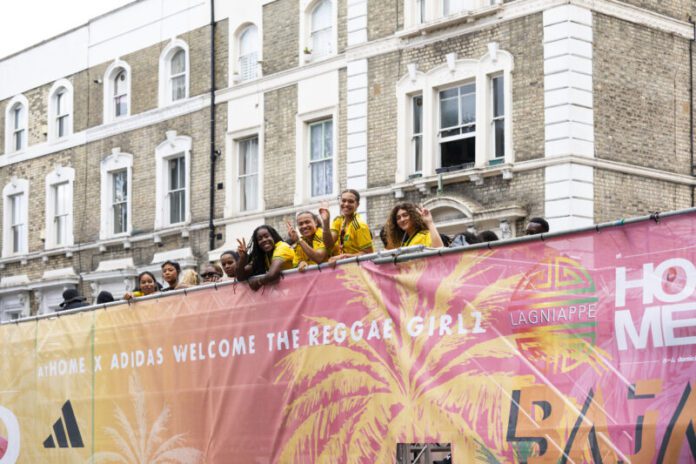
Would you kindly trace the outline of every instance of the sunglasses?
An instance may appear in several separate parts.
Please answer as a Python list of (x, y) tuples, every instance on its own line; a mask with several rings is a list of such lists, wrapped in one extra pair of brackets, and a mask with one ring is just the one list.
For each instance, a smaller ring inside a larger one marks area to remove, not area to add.
[(201, 275), (204, 279), (212, 278), (217, 277), (221, 277), (221, 274), (215, 273), (205, 273)]

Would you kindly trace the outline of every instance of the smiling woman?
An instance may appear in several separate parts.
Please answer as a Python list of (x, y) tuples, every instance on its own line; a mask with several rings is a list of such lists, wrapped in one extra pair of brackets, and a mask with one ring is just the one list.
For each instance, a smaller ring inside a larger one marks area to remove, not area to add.
[(251, 251), (248, 252), (246, 242), (242, 239), (238, 239), (238, 245), (239, 261), (237, 269), (237, 280), (244, 281), (253, 276), (262, 276), (249, 281), (249, 285), (253, 290), (257, 290), (262, 286), (276, 282), (280, 277), (281, 271), (293, 268), (295, 254), (292, 248), (284, 242), (279, 234), (272, 226), (263, 225), (256, 228), (252, 235)]

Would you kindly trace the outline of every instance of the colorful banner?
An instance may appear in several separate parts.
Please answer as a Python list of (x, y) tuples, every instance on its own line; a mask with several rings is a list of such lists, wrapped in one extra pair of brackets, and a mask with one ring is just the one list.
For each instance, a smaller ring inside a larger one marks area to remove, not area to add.
[(0, 464), (61, 462), (147, 463), (393, 463), (399, 442), (452, 442), (455, 463), (619, 463), (679, 463), (696, 461), (696, 294), (696, 215), (688, 214), (555, 238), (388, 264), (363, 263), (287, 276), (278, 284), (254, 293), (243, 283), (44, 320), (0, 326)]

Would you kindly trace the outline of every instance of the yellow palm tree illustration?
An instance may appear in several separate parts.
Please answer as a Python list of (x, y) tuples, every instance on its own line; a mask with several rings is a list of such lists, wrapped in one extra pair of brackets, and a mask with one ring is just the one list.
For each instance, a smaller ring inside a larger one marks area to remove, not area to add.
[(151, 425), (149, 425), (144, 391), (136, 375), (132, 374), (129, 379), (129, 392), (133, 408), (133, 423), (124, 410), (117, 406), (114, 413), (114, 418), (118, 427), (104, 427), (104, 433), (111, 439), (116, 451), (99, 451), (90, 459), (89, 463), (114, 462), (128, 464), (194, 464), (201, 461), (202, 453), (197, 449), (182, 446), (185, 442), (186, 434), (182, 433), (176, 434), (167, 438), (164, 434), (168, 431), (166, 425), (170, 418), (170, 408), (165, 405)]

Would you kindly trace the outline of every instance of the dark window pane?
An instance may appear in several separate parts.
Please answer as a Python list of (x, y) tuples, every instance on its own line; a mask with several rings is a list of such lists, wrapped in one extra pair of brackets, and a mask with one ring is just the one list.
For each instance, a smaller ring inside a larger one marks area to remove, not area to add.
[(413, 97), (413, 134), (420, 134), (422, 131), (422, 96)]
[(499, 120), (495, 121), (494, 125), (495, 135), (495, 156), (496, 158), (505, 156), (504, 155), (505, 148), (504, 143), (504, 120)]
[(463, 168), (472, 167), (475, 160), (475, 137), (469, 137), (471, 138), (462, 139), (441, 144), (441, 167), (445, 168), (446, 167), (461, 166)]
[(504, 98), (503, 93), (504, 85), (504, 81), (502, 76), (493, 78), (493, 91), (494, 113), (494, 117), (496, 117), (504, 115)]

